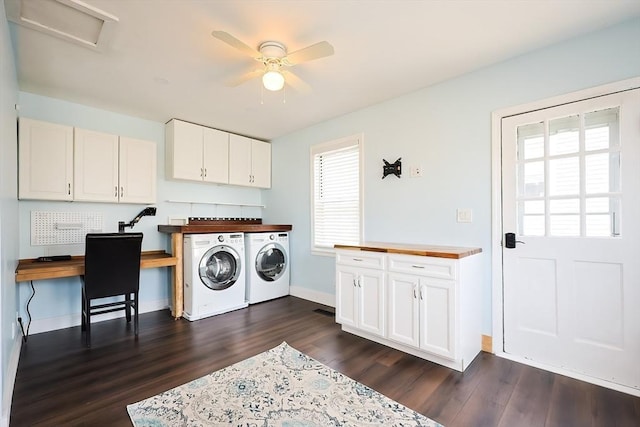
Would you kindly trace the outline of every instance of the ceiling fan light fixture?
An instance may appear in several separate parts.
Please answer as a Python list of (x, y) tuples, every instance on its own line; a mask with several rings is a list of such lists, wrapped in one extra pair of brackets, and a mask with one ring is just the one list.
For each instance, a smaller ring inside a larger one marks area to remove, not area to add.
[(284, 76), (279, 71), (273, 70), (265, 72), (262, 78), (262, 81), (265, 89), (272, 91), (277, 91), (281, 90), (284, 86), (285, 80)]

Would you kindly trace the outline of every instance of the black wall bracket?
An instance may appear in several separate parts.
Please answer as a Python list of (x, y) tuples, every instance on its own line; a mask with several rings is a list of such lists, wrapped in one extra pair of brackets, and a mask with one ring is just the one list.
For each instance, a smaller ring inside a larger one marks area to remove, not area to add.
[(382, 179), (383, 179), (387, 176), (392, 174), (398, 177), (399, 179), (401, 176), (402, 171), (401, 162), (401, 158), (398, 158), (394, 163), (390, 163), (384, 159), (383, 160), (384, 164), (383, 169), (383, 174)]

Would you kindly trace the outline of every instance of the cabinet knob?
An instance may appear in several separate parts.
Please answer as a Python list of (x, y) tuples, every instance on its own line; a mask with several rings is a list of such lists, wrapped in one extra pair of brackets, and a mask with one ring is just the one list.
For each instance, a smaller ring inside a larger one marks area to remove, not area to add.
[(118, 195), (118, 188), (119, 187), (115, 186), (114, 197), (117, 197)]
[(120, 197), (124, 197), (123, 196), (124, 191), (122, 185), (120, 188)]

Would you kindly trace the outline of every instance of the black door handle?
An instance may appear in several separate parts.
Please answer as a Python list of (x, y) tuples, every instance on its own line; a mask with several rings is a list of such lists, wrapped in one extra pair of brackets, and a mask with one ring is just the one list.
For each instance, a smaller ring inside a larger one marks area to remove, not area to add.
[(520, 243), (525, 244), (525, 242), (521, 241), (517, 241), (515, 237), (515, 233), (505, 233), (505, 247), (511, 249), (516, 247), (516, 243)]

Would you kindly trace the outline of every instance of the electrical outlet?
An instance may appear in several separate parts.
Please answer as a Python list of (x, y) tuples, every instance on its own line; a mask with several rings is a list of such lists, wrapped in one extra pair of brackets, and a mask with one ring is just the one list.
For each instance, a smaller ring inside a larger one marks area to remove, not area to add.
[(423, 175), (423, 171), (421, 166), (412, 165), (410, 169), (410, 176), (415, 178), (416, 177), (422, 177)]
[(456, 210), (456, 214), (457, 222), (460, 223), (471, 223), (472, 221), (472, 209), (468, 208), (459, 208)]

